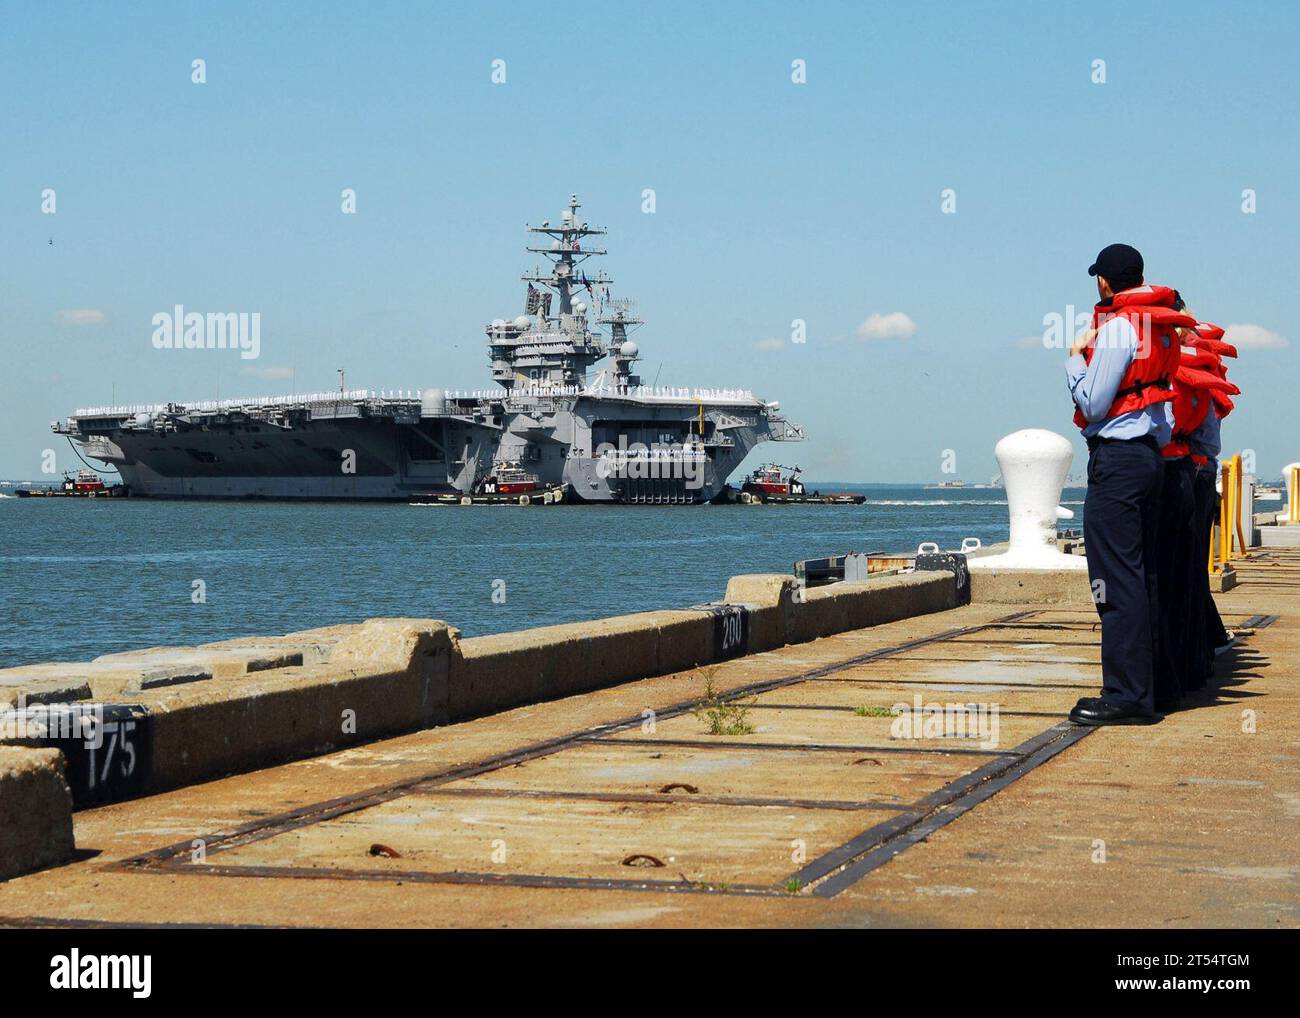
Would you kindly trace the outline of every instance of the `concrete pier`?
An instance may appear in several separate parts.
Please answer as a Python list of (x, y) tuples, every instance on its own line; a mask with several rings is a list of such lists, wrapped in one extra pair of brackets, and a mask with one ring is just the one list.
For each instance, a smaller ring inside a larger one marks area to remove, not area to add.
[[(718, 605), (464, 641), (446, 624), (398, 619), (189, 650), (173, 664), (162, 650), (102, 663), (85, 681), (125, 709), (151, 741), (148, 781), (122, 787), (122, 799), (69, 812), (78, 851), (27, 863), (48, 867), (0, 884), (0, 925), (124, 924), (311, 925), (943, 925), (1300, 926), (1300, 717), (1296, 650), (1300, 552), (1268, 548), (1238, 562), (1238, 587), (1218, 598), (1226, 623), (1247, 635), (1217, 663), (1214, 693), (1148, 728), (1084, 730), (1064, 722), (1070, 704), (1098, 686), (1098, 632), (1091, 604), (1047, 595), (957, 605), (952, 573), (891, 577), (797, 593), (789, 576), (738, 577)], [(39, 697), (76, 684), (45, 669), (26, 689)], [(200, 678), (148, 686), (132, 669), (156, 678), (184, 664)], [(70, 809), (48, 786), (45, 810)], [(69, 760), (73, 799), (87, 799)], [(344, 711), (354, 712), (355, 732), (338, 727)]]

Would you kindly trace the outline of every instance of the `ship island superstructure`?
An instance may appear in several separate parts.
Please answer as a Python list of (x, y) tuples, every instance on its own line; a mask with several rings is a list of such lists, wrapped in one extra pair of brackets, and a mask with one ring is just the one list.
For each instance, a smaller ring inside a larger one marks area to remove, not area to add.
[(526, 471), (573, 502), (688, 504), (713, 501), (751, 450), (762, 441), (802, 441), (804, 430), (781, 415), (780, 407), (745, 390), (646, 386), (634, 368), (642, 353), (632, 334), (642, 323), (631, 300), (609, 297), (612, 280), (602, 273), (587, 274), (584, 263), (607, 253), (586, 240), (606, 232), (581, 220), (578, 197), (572, 196), (559, 222), (526, 227), (540, 241), (527, 248), (548, 262), (520, 277), (527, 284), (523, 314), (491, 321), (486, 331), (494, 389), (468, 392), (343, 390), (305, 395), (83, 409), (52, 426), (90, 457), (116, 468), (133, 495), (175, 498), (243, 498), (415, 500), (445, 494), (473, 495), (503, 466)]

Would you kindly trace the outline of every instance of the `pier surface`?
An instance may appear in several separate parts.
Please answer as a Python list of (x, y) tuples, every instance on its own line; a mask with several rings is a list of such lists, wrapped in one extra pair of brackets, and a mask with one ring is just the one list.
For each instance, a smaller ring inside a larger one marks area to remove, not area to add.
[[(690, 708), (704, 690), (700, 669), (649, 678), (74, 814), (77, 857), (70, 863), (0, 883), (0, 926), (105, 924), (275, 926), (1012, 926), (1297, 927), (1300, 919), (1300, 551), (1266, 547), (1238, 565), (1239, 584), (1217, 598), (1227, 626), (1251, 631), (1217, 663), (1211, 694), (1149, 727), (1079, 730), (1064, 720), (1070, 705), (1099, 686), (1099, 631), (1087, 605), (973, 604), (770, 650), (707, 668), (720, 692), (744, 688), (747, 733), (715, 736)], [(924, 704), (997, 703), (999, 738), (898, 738), (890, 707)]]

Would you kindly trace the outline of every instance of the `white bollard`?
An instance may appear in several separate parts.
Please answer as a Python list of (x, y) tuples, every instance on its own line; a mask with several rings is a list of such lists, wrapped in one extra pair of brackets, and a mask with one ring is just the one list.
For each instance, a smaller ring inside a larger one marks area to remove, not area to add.
[(998, 442), (995, 452), (1005, 485), (1010, 521), (1009, 549), (1002, 554), (968, 559), (968, 567), (974, 570), (1015, 569), (1055, 570), (1087, 570), (1085, 557), (1061, 553), (1056, 546), (1057, 518), (1071, 518), (1074, 514), (1059, 504), (1073, 455), (1070, 442), (1058, 434), (1042, 429), (1025, 429), (1006, 436)]

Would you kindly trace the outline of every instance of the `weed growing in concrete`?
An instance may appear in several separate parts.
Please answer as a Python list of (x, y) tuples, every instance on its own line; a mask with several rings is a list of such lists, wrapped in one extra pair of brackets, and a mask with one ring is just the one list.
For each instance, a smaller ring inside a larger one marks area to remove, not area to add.
[(723, 700), (716, 688), (715, 679), (717, 667), (699, 669), (705, 680), (705, 688), (702, 700), (692, 711), (695, 717), (707, 726), (708, 735), (743, 735), (750, 734), (756, 729), (747, 719), (750, 705), (734, 704)]
[(895, 717), (900, 713), (892, 707), (872, 706), (856, 706), (853, 711), (857, 716), (864, 717)]

